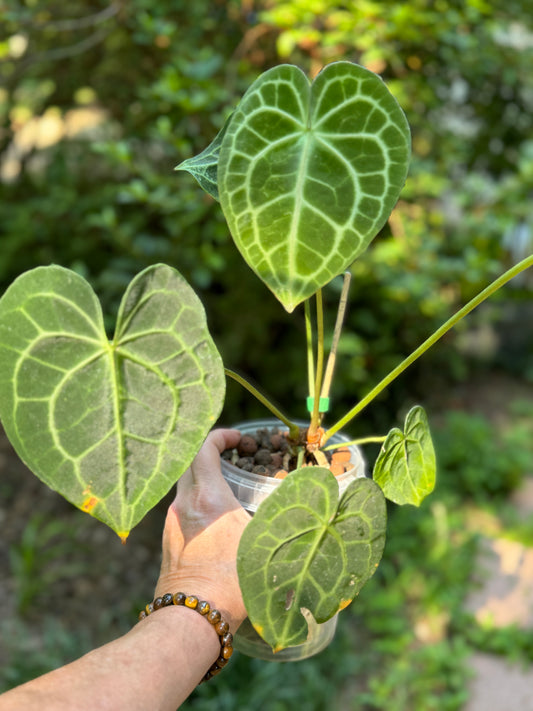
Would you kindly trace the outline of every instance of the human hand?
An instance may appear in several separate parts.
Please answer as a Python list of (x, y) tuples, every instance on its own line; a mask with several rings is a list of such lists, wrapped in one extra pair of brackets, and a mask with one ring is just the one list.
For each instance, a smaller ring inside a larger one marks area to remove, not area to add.
[(220, 454), (225, 449), (235, 447), (241, 437), (237, 430), (218, 429), (211, 431), (191, 466), (182, 476), (178, 483), (176, 498), (168, 509), (163, 535), (163, 552), (160, 574), (154, 597), (179, 591), (196, 595), (221, 611), (234, 632), (246, 616), (237, 576), (236, 561), (237, 550), (242, 532), (251, 516), (241, 507), (221, 473)]

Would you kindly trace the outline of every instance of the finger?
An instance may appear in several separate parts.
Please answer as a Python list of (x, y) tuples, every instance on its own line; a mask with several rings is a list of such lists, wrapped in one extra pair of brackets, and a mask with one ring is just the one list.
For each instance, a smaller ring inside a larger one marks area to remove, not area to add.
[(217, 429), (211, 431), (198, 454), (195, 458), (191, 466), (192, 477), (194, 484), (199, 485), (212, 483), (214, 477), (221, 477), (220, 454), (226, 449), (235, 447), (238, 443), (241, 436), (239, 430), (223, 429)]

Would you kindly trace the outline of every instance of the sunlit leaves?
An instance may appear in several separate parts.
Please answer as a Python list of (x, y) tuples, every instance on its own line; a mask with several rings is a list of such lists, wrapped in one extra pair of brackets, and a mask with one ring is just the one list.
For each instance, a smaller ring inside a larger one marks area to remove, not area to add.
[(404, 114), (380, 78), (366, 69), (348, 62), (337, 62), (323, 68), (311, 86), (305, 75), (295, 66), (282, 65), (265, 72), (249, 89), (233, 114), (220, 148), (218, 171), (218, 186), (221, 204), (235, 242), (247, 262), (289, 311), (349, 266), (366, 247), (384, 224), (397, 200), (406, 178), (410, 149), (409, 129)]
[(436, 459), (426, 414), (422, 407), (416, 405), (407, 414), (403, 432), (395, 427), (390, 431), (375, 464), (373, 477), (388, 499), (398, 504), (412, 504), (418, 506), (434, 489), (436, 477)]
[(291, 473), (274, 492), (262, 503), (243, 533), (238, 552), (238, 574), (243, 597), (250, 620), (257, 631), (276, 651), (304, 642), (308, 636), (307, 610), (317, 622), (324, 622), (349, 604), (378, 566), (384, 546), (386, 525), (385, 499), (379, 487), (370, 479), (357, 479), (351, 483), (339, 501), (339, 486), (330, 471), (318, 467), (307, 467)]
[(5, 429), (19, 456), (43, 482), (112, 528), (123, 538), (172, 486), (188, 466), (220, 412), (224, 394), (224, 378), (221, 360), (208, 332), (203, 308), (196, 295), (177, 271), (163, 264), (143, 270), (130, 284), (121, 302), (114, 341), (107, 340), (99, 302), (89, 284), (75, 273), (57, 266), (37, 268), (19, 277), (0, 300), (0, 416)]

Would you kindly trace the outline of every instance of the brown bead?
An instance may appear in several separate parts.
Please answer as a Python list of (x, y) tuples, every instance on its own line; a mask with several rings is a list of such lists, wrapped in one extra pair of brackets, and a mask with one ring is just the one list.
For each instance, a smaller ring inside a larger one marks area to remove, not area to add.
[(196, 609), (197, 606), (199, 601), (198, 602), (198, 597), (190, 595), (192, 596), (187, 596), (184, 603), (186, 607), (187, 607), (191, 609)]
[(207, 618), (211, 624), (216, 625), (221, 619), (221, 615), (219, 611), (215, 609), (213, 609), (208, 613)]
[(212, 675), (210, 671), (208, 671), (203, 678), (202, 681), (209, 681), (212, 677)]
[(160, 609), (163, 605), (163, 602), (161, 597), (157, 597), (153, 602), (153, 609), (156, 610)]
[(171, 593), (167, 593), (162, 596), (162, 606), (168, 606), (173, 604), (173, 596)]
[(139, 620), (139, 621), (147, 617), (147, 614), (145, 610), (142, 610), (139, 614), (138, 618)]
[(233, 653), (233, 647), (231, 646), (225, 646), (222, 650), (222, 657), (227, 660), (229, 660)]
[(200, 601), (202, 602), (199, 602), (196, 609), (202, 615), (207, 615), (211, 609), (209, 603), (205, 601)]
[(228, 623), (221, 620), (215, 625), (215, 629), (217, 633), (219, 636), (223, 636), (229, 631), (229, 627)]
[(222, 656), (221, 656), (217, 659), (216, 663), (218, 667), (222, 668), (228, 663), (228, 659), (226, 659)]
[(209, 669), (209, 673), (213, 676), (217, 675), (221, 670), (222, 669), (215, 665), (214, 665)]
[(147, 615), (151, 614), (154, 610), (153, 602), (151, 602), (147, 604), (145, 608), (145, 611)]
[(178, 592), (173, 595), (173, 601), (174, 605), (183, 605), (185, 601), (186, 597), (186, 596), (183, 592)]
[(228, 632), (222, 636), (220, 641), (222, 646), (231, 646), (233, 641), (233, 637), (231, 633)]

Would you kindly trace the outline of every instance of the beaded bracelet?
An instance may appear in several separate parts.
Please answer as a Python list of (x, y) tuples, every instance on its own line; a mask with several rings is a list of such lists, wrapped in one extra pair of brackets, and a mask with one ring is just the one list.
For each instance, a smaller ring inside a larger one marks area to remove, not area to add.
[(145, 608), (139, 614), (139, 620), (144, 619), (153, 612), (164, 607), (174, 605), (182, 605), (197, 612), (208, 620), (218, 634), (221, 648), (220, 655), (203, 677), (200, 683), (207, 681), (220, 672), (229, 660), (233, 653), (233, 637), (229, 630), (229, 624), (223, 620), (219, 611), (211, 608), (208, 602), (200, 600), (195, 596), (179, 592), (174, 594), (167, 593), (147, 604)]

